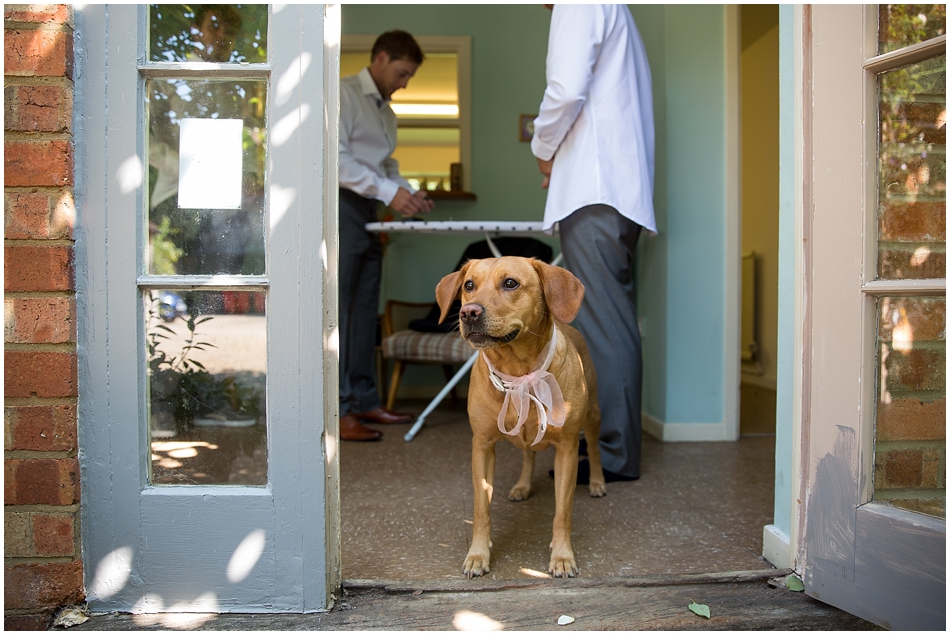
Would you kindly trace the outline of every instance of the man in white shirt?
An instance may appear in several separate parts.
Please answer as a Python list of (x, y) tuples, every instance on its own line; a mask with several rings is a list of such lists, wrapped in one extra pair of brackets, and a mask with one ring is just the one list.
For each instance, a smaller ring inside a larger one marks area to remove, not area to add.
[[(547, 85), (537, 118), (531, 146), (548, 190), (544, 221), (545, 229), (558, 223), (565, 264), (586, 286), (584, 302), (574, 323), (586, 338), (598, 376), (598, 393), (602, 419), (599, 443), (606, 481), (633, 480), (640, 476), (642, 358), (635, 303), (635, 281), (632, 269), (639, 232), (657, 233), (653, 208), (654, 138), (651, 77), (644, 46), (627, 5), (555, 5), (552, 10), (546, 66)], [(578, 482), (586, 484), (590, 469), (586, 459), (579, 463)]]
[(412, 420), (413, 415), (390, 412), (382, 407), (375, 381), (375, 342), (382, 262), (382, 250), (379, 235), (365, 231), (365, 223), (376, 221), (376, 206), (380, 201), (406, 217), (431, 211), (433, 204), (424, 191), (415, 191), (399, 174), (398, 162), (391, 157), (396, 147), (397, 121), (389, 103), (393, 92), (406, 86), (425, 57), (410, 33), (395, 30), (383, 34), (376, 40), (371, 55), (371, 64), (356, 75), (342, 78), (340, 89), (340, 139), (339, 162), (340, 203), (339, 308), (340, 336), (340, 432), (342, 440), (363, 441), (379, 439), (383, 434), (360, 423), (404, 423)]

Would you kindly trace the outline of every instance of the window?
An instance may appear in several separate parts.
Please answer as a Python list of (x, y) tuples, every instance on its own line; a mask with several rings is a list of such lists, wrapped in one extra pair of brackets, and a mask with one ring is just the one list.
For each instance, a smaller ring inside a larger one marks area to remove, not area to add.
[(878, 135), (877, 152), (877, 255), (876, 280), (864, 288), (877, 299), (877, 399), (874, 450), (873, 501), (946, 518), (946, 414), (946, 301), (945, 292), (946, 248), (946, 104), (945, 5), (879, 5), (879, 55), (864, 65), (877, 74)]
[[(470, 100), (470, 39), (466, 37), (414, 36), (425, 54), (425, 59), (406, 89), (400, 90), (393, 95), (392, 108), (397, 117), (398, 127), (397, 148), (393, 156), (399, 162), (401, 174), (416, 188), (432, 190), (471, 190), (470, 157), (471, 123)], [(349, 35), (342, 38), (341, 77), (354, 74), (370, 64), (370, 53), (376, 36)], [(460, 174), (453, 187), (453, 164), (457, 164)]]
[(267, 349), (265, 308), (267, 263), (265, 252), (265, 164), (268, 129), (265, 113), (269, 80), (266, 71), (247, 67), (267, 63), (267, 5), (151, 5), (149, 13), (149, 62), (139, 70), (144, 77), (148, 117), (147, 140), (148, 167), (145, 250), (139, 282), (144, 314), (151, 458), (149, 480), (152, 485), (267, 485), (266, 403)]

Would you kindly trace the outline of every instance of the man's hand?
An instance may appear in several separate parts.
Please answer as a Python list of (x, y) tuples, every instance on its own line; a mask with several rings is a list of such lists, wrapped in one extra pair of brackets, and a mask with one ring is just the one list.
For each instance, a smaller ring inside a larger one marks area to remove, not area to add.
[(434, 201), (428, 197), (428, 193), (424, 190), (418, 190), (413, 196), (413, 198), (417, 199), (419, 203), (419, 211), (422, 213), (429, 213), (434, 207)]
[(399, 188), (396, 193), (389, 206), (394, 210), (404, 216), (411, 216), (422, 211), (420, 204), (420, 199), (412, 195), (404, 188)]
[(545, 189), (549, 186), (551, 172), (553, 165), (553, 156), (552, 159), (548, 160), (537, 158), (539, 169), (544, 178), (541, 187)]

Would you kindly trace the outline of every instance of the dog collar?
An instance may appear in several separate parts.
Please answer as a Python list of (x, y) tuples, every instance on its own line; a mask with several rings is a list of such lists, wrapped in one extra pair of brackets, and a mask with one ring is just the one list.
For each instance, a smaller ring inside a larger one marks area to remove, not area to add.
[[(539, 426), (537, 435), (531, 446), (536, 445), (542, 438), (548, 426), (560, 427), (564, 425), (566, 417), (563, 396), (556, 379), (548, 370), (554, 356), (558, 331), (555, 326), (551, 339), (539, 356), (539, 363), (533, 371), (526, 375), (518, 377), (503, 374), (495, 369), (482, 350), (482, 357), (488, 367), (490, 381), (497, 389), (506, 395), (498, 416), (497, 425), (502, 433), (513, 436), (518, 434), (526, 421), (529, 413), (531, 402), (535, 404), (538, 414)], [(519, 416), (516, 424), (512, 430), (506, 430), (505, 419), (509, 405), (512, 401)]]

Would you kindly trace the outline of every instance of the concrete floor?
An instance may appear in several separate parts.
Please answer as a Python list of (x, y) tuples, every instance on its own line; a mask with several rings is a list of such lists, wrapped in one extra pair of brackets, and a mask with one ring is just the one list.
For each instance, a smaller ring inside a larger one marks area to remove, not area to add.
[[(607, 578), (659, 574), (683, 574), (767, 569), (771, 566), (761, 558), (763, 527), (772, 521), (774, 461), (774, 436), (747, 437), (733, 443), (661, 443), (644, 434), (641, 478), (635, 482), (609, 483), (606, 498), (590, 498), (582, 486), (576, 491), (573, 519), (573, 545), (581, 577)], [(470, 431), (463, 401), (455, 406), (443, 405), (432, 414), (415, 440), (407, 444), (402, 437), (410, 425), (376, 426), (385, 433), (382, 441), (365, 443), (343, 442), (341, 452), (342, 555), (343, 577), (347, 580), (458, 580), (471, 536), (472, 494), (470, 471)], [(554, 508), (553, 483), (547, 472), (553, 467), (554, 449), (539, 453), (530, 500), (514, 503), (507, 501), (507, 490), (517, 481), (522, 455), (515, 447), (503, 441), (497, 445), (496, 494), (492, 503), (493, 547), (490, 580), (514, 580), (546, 576)], [(396, 409), (419, 413), (425, 402), (401, 402)]]

